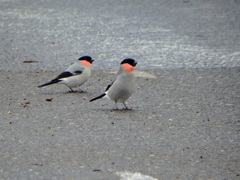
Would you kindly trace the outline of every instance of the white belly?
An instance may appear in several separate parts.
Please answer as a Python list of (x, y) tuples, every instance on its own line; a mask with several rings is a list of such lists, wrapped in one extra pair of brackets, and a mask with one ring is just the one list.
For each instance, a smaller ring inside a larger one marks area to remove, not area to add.
[(91, 76), (91, 72), (89, 71), (84, 71), (82, 74), (73, 76), (67, 78), (63, 78), (61, 82), (63, 84), (64, 84), (69, 87), (72, 88), (72, 87), (76, 87), (80, 86), (86, 82), (90, 77)]

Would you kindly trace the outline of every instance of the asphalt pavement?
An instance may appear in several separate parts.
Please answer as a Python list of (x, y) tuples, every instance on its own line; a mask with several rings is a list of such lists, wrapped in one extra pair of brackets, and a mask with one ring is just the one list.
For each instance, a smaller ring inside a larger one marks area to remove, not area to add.
[[(133, 180), (206, 179), (211, 180), (240, 179), (240, 145), (239, 140), (240, 124), (240, 50), (240, 2), (236, 0), (225, 1), (221, 0), (200, 1), (192, 0), (154, 0), (112, 1), (108, 0), (90, 1), (56, 1), (0, 0), (1, 27), (0, 31), (1, 47), (0, 88), (1, 92), (0, 149), (0, 179), (46, 179)], [(89, 102), (89, 100), (103, 92), (108, 84), (113, 80), (119, 63), (128, 56), (138, 61), (136, 76), (137, 83), (136, 90), (126, 104), (133, 110), (114, 110), (114, 103), (105, 99)], [(54, 85), (38, 89), (37, 86), (55, 77), (70, 64), (82, 55), (91, 55), (94, 59), (92, 78), (80, 88), (85, 92), (69, 93), (65, 85)]]
[[(18, 0), (2, 0), (0, 8), (1, 22), (0, 36), (1, 40), (1, 65), (0, 70), (7, 70), (14, 71), (21, 70), (25, 71), (48, 70), (62, 70), (74, 60), (84, 55), (90, 55), (96, 59), (94, 69), (97, 70), (112, 70), (122, 59), (130, 57), (139, 60), (139, 69), (180, 68), (201, 68), (224, 67), (240, 67), (240, 37), (239, 33), (240, 25), (240, 4), (239, 0), (136, 0), (127, 1), (93, 0), (87, 2), (82, 0), (60, 1), (56, 2), (45, 0), (40, 1)], [(28, 66), (23, 63), (25, 61), (38, 61)]]

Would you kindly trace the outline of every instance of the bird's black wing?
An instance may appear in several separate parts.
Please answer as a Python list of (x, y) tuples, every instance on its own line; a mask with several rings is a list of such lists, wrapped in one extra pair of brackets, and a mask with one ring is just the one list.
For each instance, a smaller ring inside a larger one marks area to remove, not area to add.
[(60, 75), (55, 78), (55, 79), (59, 79), (66, 78), (72, 76), (73, 76), (73, 74), (67, 71), (64, 72), (60, 74)]
[(82, 71), (80, 70), (76, 70), (78, 71), (74, 71), (74, 75), (78, 75), (82, 74)]
[(109, 90), (108, 89), (112, 86), (113, 82), (112, 84), (109, 84), (106, 89), (105, 92)]
[(109, 90), (109, 89), (113, 84), (115, 82), (116, 78), (112, 81), (112, 83), (108, 85), (105, 91), (105, 92)]
[(74, 73), (68, 72), (70, 71), (66, 71), (60, 74), (60, 75), (55, 78), (56, 79), (54, 80), (59, 79), (70, 77), (76, 75), (78, 75), (82, 73), (82, 71), (75, 71)]

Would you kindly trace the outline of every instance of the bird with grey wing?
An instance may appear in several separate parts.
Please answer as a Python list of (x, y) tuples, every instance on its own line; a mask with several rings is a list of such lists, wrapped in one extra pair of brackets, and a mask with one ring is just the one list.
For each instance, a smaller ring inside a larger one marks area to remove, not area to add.
[(124, 59), (120, 64), (120, 66), (118, 72), (114, 81), (109, 85), (108, 86), (104, 93), (90, 100), (90, 102), (101, 98), (106, 97), (111, 100), (115, 102), (116, 109), (118, 109), (117, 103), (123, 103), (123, 104), (127, 110), (130, 109), (126, 106), (125, 102), (132, 94), (134, 91), (135, 81), (134, 70), (137, 63), (134, 59), (128, 58), (126, 59)]
[(75, 62), (71, 65), (63, 72), (54, 79), (49, 82), (46, 83), (38, 86), (39, 88), (53, 84), (63, 84), (70, 88), (70, 92), (75, 92), (72, 88), (81, 86), (83, 84), (90, 78), (91, 74), (91, 70), (92, 64), (94, 60), (89, 56), (82, 56)]

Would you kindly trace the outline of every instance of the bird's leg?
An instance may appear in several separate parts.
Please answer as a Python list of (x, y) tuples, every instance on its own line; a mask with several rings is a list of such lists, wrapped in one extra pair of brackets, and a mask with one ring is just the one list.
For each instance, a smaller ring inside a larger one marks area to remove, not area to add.
[(119, 110), (118, 105), (117, 107), (117, 102), (115, 102), (115, 106), (116, 106), (115, 110)]
[(132, 110), (132, 109), (127, 107), (125, 103), (123, 102), (124, 105), (126, 110)]
[(73, 93), (78, 91), (74, 91), (72, 88), (68, 87), (70, 88), (69, 93)]
[(86, 92), (81, 89), (79, 89), (78, 91), (79, 93), (83, 93)]

